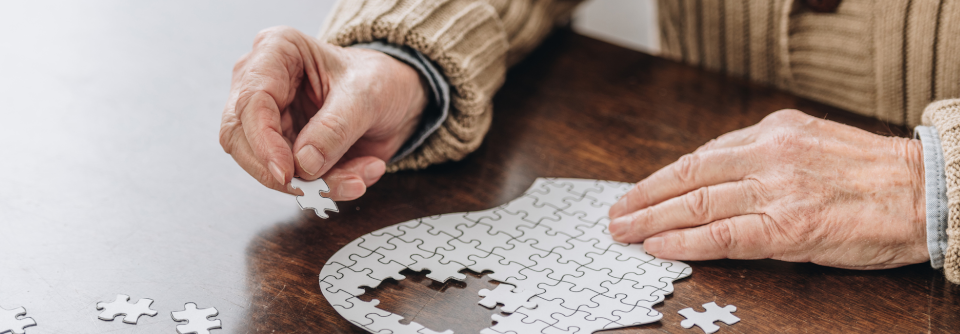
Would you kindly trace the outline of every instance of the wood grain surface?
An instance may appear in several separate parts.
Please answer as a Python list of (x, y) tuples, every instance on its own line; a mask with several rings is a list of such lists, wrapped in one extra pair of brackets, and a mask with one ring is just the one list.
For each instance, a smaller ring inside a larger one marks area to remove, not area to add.
[[(773, 111), (790, 108), (885, 135), (908, 135), (907, 130), (767, 88), (760, 87), (583, 37), (565, 30), (558, 32), (509, 74), (507, 82), (496, 97), (494, 123), (481, 148), (463, 161), (436, 166), (423, 170), (387, 175), (359, 201), (341, 203), (341, 212), (324, 221), (305, 213), (296, 219), (264, 229), (248, 246), (248, 286), (252, 300), (243, 325), (258, 332), (311, 333), (363, 333), (336, 313), (319, 292), (318, 274), (324, 262), (347, 242), (376, 229), (423, 216), (487, 209), (510, 201), (522, 193), (537, 177), (571, 177), (636, 182), (720, 134), (754, 124)], [(682, 329), (678, 310), (711, 302), (736, 305), (741, 322), (731, 326), (720, 324), (720, 333), (819, 332), (954, 332), (960, 329), (960, 290), (927, 264), (877, 271), (843, 270), (802, 263), (721, 260), (692, 262), (693, 276), (675, 282), (676, 291), (655, 308), (665, 314), (661, 322), (608, 332), (615, 333), (655, 332), (700, 333), (699, 329)], [(452, 329), (458, 333), (471, 333), (491, 324), (490, 315), (498, 312), (478, 305), (476, 291), (496, 285), (475, 272), (464, 282), (433, 283), (421, 273), (409, 273), (407, 280), (389, 281), (363, 295), (362, 299), (380, 299), (384, 308), (438, 331)]]

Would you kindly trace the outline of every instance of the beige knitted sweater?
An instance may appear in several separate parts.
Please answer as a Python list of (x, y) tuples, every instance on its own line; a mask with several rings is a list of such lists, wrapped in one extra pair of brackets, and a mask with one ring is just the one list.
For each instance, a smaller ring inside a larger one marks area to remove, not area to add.
[[(835, 106), (897, 124), (914, 126), (922, 123), (935, 126), (941, 135), (948, 181), (949, 241), (944, 268), (948, 280), (960, 284), (960, 100), (943, 100), (960, 96), (960, 7), (960, 3), (943, 0), (918, 1), (908, 0), (843, 0), (835, 13), (817, 13), (792, 0), (659, 0), (659, 19), (663, 56), (711, 70), (773, 86)], [(334, 7), (321, 32), (321, 39), (343, 46), (376, 40), (413, 47), (438, 64), (451, 85), (451, 113), (440, 129), (412, 154), (390, 166), (390, 170), (422, 168), (434, 163), (461, 159), (479, 146), (491, 122), (493, 95), (502, 84), (508, 67), (533, 49), (556, 26), (566, 23), (579, 0), (342, 0)]]

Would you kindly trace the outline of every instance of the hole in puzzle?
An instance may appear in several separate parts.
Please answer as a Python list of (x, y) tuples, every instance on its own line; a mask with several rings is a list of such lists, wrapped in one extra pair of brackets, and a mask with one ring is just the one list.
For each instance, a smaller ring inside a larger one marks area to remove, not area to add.
[[(436, 282), (425, 276), (431, 271), (427, 270), (419, 272), (406, 269), (399, 273), (407, 277), (400, 281), (389, 278), (381, 283), (377, 288), (361, 287), (366, 291), (357, 298), (368, 302), (373, 299), (381, 300), (378, 308), (403, 316), (401, 323), (406, 324), (414, 321), (434, 331), (441, 332), (449, 329), (457, 333), (476, 333), (497, 323), (490, 318), (492, 314), (509, 315), (500, 311), (501, 303), (491, 310), (477, 303), (482, 299), (477, 292), (483, 289), (494, 290), (499, 283), (486, 277), (493, 272), (487, 271), (479, 274), (467, 269), (459, 271), (467, 276), (463, 282), (451, 279), (444, 283)], [(668, 294), (663, 301), (653, 306), (654, 309), (664, 314), (664, 318), (657, 322), (617, 329), (596, 331), (603, 334), (634, 333), (638, 330), (656, 330), (664, 327), (664, 321), (675, 324), (679, 329), (679, 322), (684, 318), (671, 309), (682, 306), (677, 304), (668, 311), (664, 309), (664, 305), (674, 298), (674, 294)]]
[(485, 276), (492, 272), (477, 273), (466, 269), (459, 271), (467, 276), (463, 282), (451, 279), (444, 283), (438, 283), (426, 277), (428, 270), (417, 272), (406, 269), (400, 273), (407, 277), (400, 281), (389, 278), (373, 289), (364, 287), (365, 293), (357, 297), (365, 302), (374, 299), (380, 300), (379, 308), (404, 317), (400, 322), (406, 324), (413, 321), (438, 332), (450, 329), (457, 333), (477, 333), (482, 329), (490, 327), (493, 323), (491, 315), (499, 313), (499, 308), (488, 309), (478, 303), (482, 298), (477, 293), (483, 289), (495, 290), (498, 283)]

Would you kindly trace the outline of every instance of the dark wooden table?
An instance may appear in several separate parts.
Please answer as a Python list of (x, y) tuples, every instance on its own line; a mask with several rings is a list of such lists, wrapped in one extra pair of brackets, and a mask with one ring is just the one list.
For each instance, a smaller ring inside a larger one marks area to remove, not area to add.
[[(538, 177), (571, 177), (636, 182), (718, 135), (756, 123), (775, 109), (792, 108), (885, 135), (906, 135), (906, 130), (771, 89), (760, 87), (573, 34), (561, 30), (509, 74), (507, 82), (495, 99), (495, 121), (482, 147), (464, 160), (419, 171), (387, 175), (360, 200), (340, 203), (341, 211), (325, 221), (297, 209), (293, 197), (264, 190), (231, 162), (216, 146), (216, 127), (222, 94), (204, 104), (187, 106), (178, 104), (176, 93), (188, 94), (194, 82), (172, 91), (132, 79), (156, 104), (126, 105), (97, 90), (97, 79), (90, 88), (76, 88), (72, 93), (94, 94), (107, 111), (81, 104), (84, 116), (57, 110), (54, 117), (5, 115), (0, 173), (0, 307), (24, 306), (39, 324), (27, 333), (97, 333), (115, 331), (130, 333), (173, 333), (175, 325), (168, 314), (189, 302), (218, 307), (225, 333), (363, 333), (341, 317), (322, 297), (317, 280), (321, 265), (343, 245), (368, 232), (411, 219), (436, 214), (486, 209), (515, 199)], [(676, 291), (655, 308), (665, 315), (660, 322), (611, 332), (622, 333), (647, 332), (701, 333), (680, 327), (679, 309), (711, 302), (736, 305), (741, 322), (731, 327), (721, 325), (721, 333), (820, 332), (947, 332), (960, 330), (960, 290), (927, 264), (877, 271), (854, 271), (775, 261), (721, 261), (689, 262), (694, 274), (675, 283)], [(409, 273), (403, 282), (387, 281), (361, 298), (382, 300), (381, 307), (433, 329), (470, 333), (491, 325), (493, 311), (476, 304), (478, 290), (496, 285), (475, 272), (464, 282), (433, 283), (421, 273)], [(153, 307), (162, 313), (135, 326), (96, 320), (95, 304), (121, 293), (157, 300)], [(35, 105), (39, 111), (52, 111), (48, 104), (69, 105), (61, 96), (52, 101), (15, 102), (15, 106)]]
[[(247, 325), (261, 329), (325, 328), (328, 332), (359, 332), (323, 302), (315, 280), (321, 261), (355, 238), (380, 227), (415, 218), (442, 213), (485, 209), (507, 202), (522, 193), (538, 177), (572, 177), (635, 182), (717, 136), (755, 123), (774, 110), (792, 108), (885, 135), (907, 135), (907, 130), (770, 89), (758, 87), (563, 31), (558, 33), (509, 74), (508, 81), (495, 99), (495, 121), (482, 147), (464, 161), (387, 176), (362, 199), (345, 205), (347, 213), (335, 215), (329, 222), (307, 216), (262, 232), (250, 247), (251, 275), (264, 284), (254, 289), (253, 309), (280, 307), (281, 312), (253, 312)], [(659, 323), (609, 332), (700, 332), (680, 327), (678, 310), (712, 301), (737, 305), (741, 323), (720, 330), (725, 333), (818, 332), (944, 332), (960, 330), (960, 290), (927, 264), (878, 271), (855, 271), (768, 260), (760, 261), (692, 261), (693, 276), (675, 283), (676, 291), (656, 309), (665, 314)], [(495, 285), (476, 273), (465, 282), (438, 284), (417, 273), (402, 281), (386, 283), (363, 296), (381, 300), (381, 307), (436, 330), (452, 329), (456, 332), (475, 332), (491, 324), (490, 315), (496, 312), (476, 305), (476, 291)]]

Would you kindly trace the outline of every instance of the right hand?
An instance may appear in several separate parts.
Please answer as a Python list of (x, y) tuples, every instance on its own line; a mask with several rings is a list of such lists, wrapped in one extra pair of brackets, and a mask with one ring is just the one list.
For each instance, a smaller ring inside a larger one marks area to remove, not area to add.
[(288, 184), (295, 175), (309, 181), (322, 177), (331, 189), (330, 198), (337, 201), (351, 200), (359, 197), (384, 174), (385, 164), (415, 130), (428, 99), (426, 84), (415, 69), (381, 52), (357, 48), (344, 48), (321, 42), (290, 27), (275, 27), (261, 31), (255, 38), (252, 51), (239, 59), (234, 68), (230, 96), (223, 113), (220, 134), (220, 144), (245, 171), (269, 188), (293, 194), (303, 194)]

